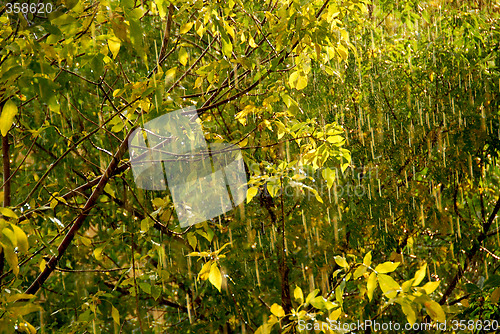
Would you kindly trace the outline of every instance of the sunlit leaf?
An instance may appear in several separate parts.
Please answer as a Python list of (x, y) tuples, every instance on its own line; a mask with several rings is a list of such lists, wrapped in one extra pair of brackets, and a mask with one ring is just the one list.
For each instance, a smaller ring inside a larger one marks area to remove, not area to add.
[(247, 189), (246, 202), (248, 203), (256, 196), (258, 192), (258, 188), (256, 187), (250, 187)]
[(374, 293), (376, 286), (377, 288), (377, 276), (373, 271), (368, 278), (366, 282), (366, 294), (368, 295), (368, 299), (371, 301), (373, 297), (373, 291)]
[(300, 303), (302, 303), (304, 300), (304, 298), (302, 290), (299, 286), (296, 286), (294, 290), (294, 298)]
[(344, 257), (339, 256), (335, 256), (335, 262), (341, 267), (345, 268), (349, 267), (349, 265)]
[(184, 34), (186, 33), (191, 29), (194, 23), (195, 22), (189, 22), (185, 24), (180, 28), (179, 34), (180, 32), (180, 34)]
[(430, 294), (437, 289), (437, 288), (440, 284), (441, 281), (435, 281), (433, 282), (429, 282), (425, 284), (422, 288), (424, 289), (427, 294)]
[(426, 311), (433, 320), (443, 323), (446, 321), (446, 316), (440, 304), (434, 301), (430, 300), (424, 303), (424, 305), (426, 309)]
[(114, 36), (108, 39), (108, 46), (113, 56), (113, 60), (118, 54), (120, 49), (121, 43), (121, 41), (116, 37)]
[(19, 227), (17, 225), (11, 224), (11, 226), (14, 232), (15, 236), (17, 240), (17, 248), (18, 246), (20, 252), (25, 253), (28, 251), (29, 247), (28, 239), (24, 231)]
[(376, 266), (374, 270), (378, 273), (388, 273), (392, 272), (399, 266), (400, 262), (391, 262), (387, 261), (389, 262), (385, 262)]
[(372, 255), (370, 250), (364, 257), (363, 259), (363, 263), (365, 266), (370, 267), (372, 260)]
[(212, 264), (210, 268), (209, 277), (209, 281), (216, 287), (219, 292), (221, 291), (222, 280), (222, 276), (220, 271), (218, 267), (216, 262), (212, 263)]
[(390, 276), (385, 274), (379, 274), (377, 276), (380, 287), (382, 291), (386, 296), (390, 298), (394, 298), (397, 294), (397, 292), (400, 288), (399, 284)]
[(179, 61), (183, 66), (186, 66), (188, 61), (188, 54), (185, 48), (180, 48), (179, 51), (178, 55)]
[(418, 286), (422, 281), (425, 277), (427, 268), (427, 264), (425, 262), (415, 274), (414, 279), (413, 286)]
[(280, 318), (285, 316), (285, 313), (282, 307), (282, 306), (279, 305), (275, 303), (271, 306), (271, 313), (275, 315), (276, 317)]

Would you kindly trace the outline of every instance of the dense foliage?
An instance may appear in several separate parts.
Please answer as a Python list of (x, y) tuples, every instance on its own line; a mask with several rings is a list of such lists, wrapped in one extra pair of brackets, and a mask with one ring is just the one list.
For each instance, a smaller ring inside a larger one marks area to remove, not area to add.
[[(373, 320), (406, 324), (484, 321), (500, 320), (500, 232), (497, 216), (500, 206), (498, 154), (500, 150), (500, 60), (499, 3), (491, 1), (281, 0), (272, 1), (24, 0), (17, 3), (37, 3), (45, 6), (16, 6), (13, 0), (0, 4), (0, 95), (3, 177), (0, 228), (0, 332), (121, 333), (234, 333), (307, 332), (304, 324), (318, 325), (316, 332), (335, 332), (325, 324)], [(143, 190), (134, 183), (126, 140), (137, 127), (166, 113), (195, 105), (208, 142), (229, 143), (240, 146), (247, 169), (248, 187), (245, 203), (224, 215), (182, 230), (169, 191)]]

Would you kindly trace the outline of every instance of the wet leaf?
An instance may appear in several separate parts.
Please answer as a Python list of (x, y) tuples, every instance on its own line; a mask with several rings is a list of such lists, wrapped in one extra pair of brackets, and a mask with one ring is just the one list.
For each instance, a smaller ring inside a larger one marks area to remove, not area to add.
[(17, 105), (11, 100), (10, 99), (4, 104), (0, 118), (0, 129), (2, 136), (6, 136), (11, 127), (15, 117), (18, 111)]
[(339, 256), (335, 256), (335, 262), (340, 266), (344, 268), (350, 267), (349, 266), (349, 265), (344, 257)]
[(369, 276), (367, 280), (367, 294), (370, 301), (372, 300), (374, 291), (377, 285), (377, 278), (375, 272), (372, 272)]
[(296, 286), (294, 290), (294, 297), (299, 303), (303, 303), (304, 299), (304, 296), (302, 290), (299, 286)]
[(391, 262), (387, 261), (389, 262), (385, 262), (376, 266), (374, 270), (378, 273), (388, 273), (392, 272), (399, 266), (400, 262)]
[(213, 262), (210, 268), (209, 279), (209, 281), (216, 287), (219, 292), (221, 292), (222, 280), (222, 276), (220, 271), (217, 265), (217, 263)]
[(422, 281), (425, 277), (426, 273), (427, 265), (425, 262), (415, 274), (414, 280), (412, 285), (414, 286), (418, 286)]
[(285, 316), (285, 313), (282, 307), (282, 306), (279, 305), (275, 303), (271, 306), (271, 313), (275, 315), (276, 317), (280, 318)]

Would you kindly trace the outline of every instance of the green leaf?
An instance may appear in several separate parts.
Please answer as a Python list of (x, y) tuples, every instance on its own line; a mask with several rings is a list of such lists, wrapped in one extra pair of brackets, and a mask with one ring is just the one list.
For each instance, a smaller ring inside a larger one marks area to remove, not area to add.
[(209, 276), (209, 281), (216, 287), (219, 292), (221, 292), (222, 278), (222, 276), (216, 262), (213, 262), (211, 266)]
[(378, 273), (388, 273), (392, 272), (399, 266), (400, 262), (393, 262), (387, 261), (389, 262), (385, 262), (376, 266), (374, 270)]
[(111, 313), (114, 323), (119, 324), (120, 324), (120, 317), (119, 312), (113, 305), (112, 307), (112, 311)]
[(329, 301), (322, 296), (318, 296), (313, 299), (310, 302), (311, 305), (320, 310), (329, 310), (334, 308), (335, 306), (335, 304), (330, 301)]
[(279, 318), (284, 317), (285, 315), (284, 309), (279, 305), (275, 303), (271, 306), (271, 313), (278, 317)]
[(500, 298), (500, 287), (497, 287), (492, 293), (490, 297), (491, 302), (496, 304), (497, 303), (499, 302)]
[(493, 275), (489, 277), (484, 283), (483, 289), (495, 288), (500, 286), (500, 275)]

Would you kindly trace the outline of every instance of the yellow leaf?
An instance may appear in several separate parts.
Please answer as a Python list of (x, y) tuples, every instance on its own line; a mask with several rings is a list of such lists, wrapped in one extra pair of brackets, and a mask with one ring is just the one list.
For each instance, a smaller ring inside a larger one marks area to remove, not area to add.
[(180, 28), (180, 34), (184, 34), (188, 32), (192, 27), (194, 23), (195, 22), (189, 22), (185, 24)]
[(103, 258), (102, 254), (103, 250), (103, 248), (101, 247), (99, 247), (95, 249), (94, 252), (93, 252), (96, 259), (96, 260), (101, 261)]
[(347, 262), (344, 257), (339, 256), (335, 256), (335, 262), (340, 266), (344, 268), (347, 268), (349, 266)]
[(209, 277), (211, 266), (213, 262), (214, 261), (210, 260), (203, 265), (198, 275), (198, 279), (207, 280)]
[(406, 316), (409, 324), (412, 325), (416, 322), (416, 314), (414, 310), (409, 303), (405, 302), (402, 302), (401, 305), (403, 312)]
[(328, 189), (331, 189), (335, 180), (335, 176), (336, 176), (335, 170), (333, 170), (329, 168), (325, 168), (322, 172), (322, 174), (323, 178), (327, 181), (327, 185)]
[(439, 285), (440, 283), (440, 281), (435, 281), (433, 282), (429, 282), (424, 285), (423, 288), (427, 294), (431, 294)]
[(305, 88), (307, 85), (308, 79), (307, 81), (307, 76), (301, 76), (303, 75), (299, 76), (297, 81), (296, 88), (297, 90), (301, 90)]
[(353, 278), (356, 279), (363, 275), (367, 271), (367, 267), (364, 265), (359, 265), (355, 271), (353, 275)]
[(500, 287), (496, 288), (492, 293), (490, 299), (492, 303), (498, 303), (498, 302), (500, 298)]
[(14, 302), (20, 299), (32, 299), (36, 296), (32, 294), (28, 294), (20, 293), (18, 294), (16, 294), (9, 296), (6, 298), (7, 302)]
[(219, 269), (217, 265), (218, 264), (214, 262), (211, 266), (211, 267), (209, 275), (209, 280), (221, 293), (222, 277), (222, 276)]
[(230, 57), (231, 57), (233, 48), (231, 41), (227, 41), (224, 39), (222, 39), (222, 49), (225, 56)]
[(338, 319), (340, 316), (342, 312), (342, 309), (341, 308), (337, 308), (337, 309), (331, 312), (328, 318), (333, 321)]
[(271, 306), (271, 313), (280, 318), (285, 316), (285, 313), (282, 307), (282, 306), (279, 305), (275, 303)]
[(201, 76), (197, 78), (195, 82), (195, 86), (194, 87), (195, 89), (201, 87), (203, 82), (203, 76), (202, 78)]
[(368, 252), (365, 256), (363, 260), (363, 264), (367, 266), (368, 268), (371, 264), (372, 258), (371, 252), (372, 251)]
[(300, 74), (300, 72), (298, 71), (296, 71), (292, 73), (289, 78), (289, 83), (292, 88), (296, 86), (296, 82)]
[(388, 273), (392, 272), (399, 266), (400, 262), (393, 262), (387, 261), (389, 262), (385, 262), (376, 266), (374, 270), (378, 273)]
[(346, 60), (348, 56), (348, 52), (346, 48), (342, 45), (339, 45), (336, 50), (342, 59), (343, 60), (345, 61)]
[(39, 264), (40, 273), (41, 272), (43, 272), (45, 268), (47, 262), (45, 261), (46, 260), (42, 258)]
[(13, 248), (16, 248), (17, 246), (17, 239), (15, 234), (12, 230), (8, 228), (4, 228), (2, 231), (2, 234), (10, 241)]
[(255, 42), (253, 37), (250, 34), (248, 40), (250, 46), (253, 48), (257, 48), (258, 46)]
[(178, 56), (179, 61), (183, 66), (187, 66), (186, 65), (188, 61), (188, 54), (185, 48), (180, 48)]
[(113, 305), (112, 307), (112, 316), (113, 320), (116, 324), (120, 324), (120, 317), (119, 312)]
[(6, 136), (12, 125), (14, 118), (18, 111), (18, 109), (16, 105), (13, 101), (9, 99), (5, 104), (3, 107), (2, 112), (0, 118), (0, 129), (2, 136)]
[(165, 73), (165, 81), (168, 82), (173, 81), (175, 79), (176, 69), (178, 68), (174, 67), (170, 69)]
[(296, 288), (294, 290), (294, 298), (301, 303), (303, 302), (304, 298), (303, 293), (300, 287), (296, 286)]
[(18, 258), (12, 247), (6, 247), (2, 244), (1, 246), (4, 250), (5, 260), (6, 258), (7, 262), (11, 268), (15, 276), (17, 276), (19, 272), (18, 259)]
[(414, 279), (413, 286), (418, 286), (422, 281), (425, 277), (426, 273), (427, 265), (425, 262), (415, 274)]
[(426, 308), (426, 311), (433, 320), (443, 323), (446, 321), (446, 317), (444, 312), (440, 304), (434, 301), (430, 300), (431, 301), (426, 301), (424, 304)]
[(397, 293), (397, 292), (400, 288), (399, 284), (394, 280), (391, 276), (383, 274), (379, 274), (378, 276), (378, 280), (380, 287), (383, 292), (387, 297), (392, 298), (396, 297)]
[(370, 301), (371, 301), (373, 297), (373, 293), (377, 285), (377, 278), (375, 272), (372, 272), (368, 278), (367, 281), (367, 294)]
[(258, 188), (254, 186), (247, 189), (247, 203), (248, 203), (255, 197), (258, 192)]
[(18, 217), (14, 212), (14, 211), (8, 208), (4, 207), (0, 207), (0, 213), (4, 216), (14, 218), (18, 218)]
[(113, 60), (117, 56), (120, 49), (121, 43), (121, 42), (116, 36), (112, 36), (114, 37), (108, 39), (108, 46), (113, 56)]
[(17, 240), (17, 247), (20, 249), (18, 250), (24, 253), (28, 251), (29, 247), (29, 245), (27, 237), (23, 230), (17, 226), (13, 224), (11, 224), (11, 226), (14, 232), (15, 236)]

